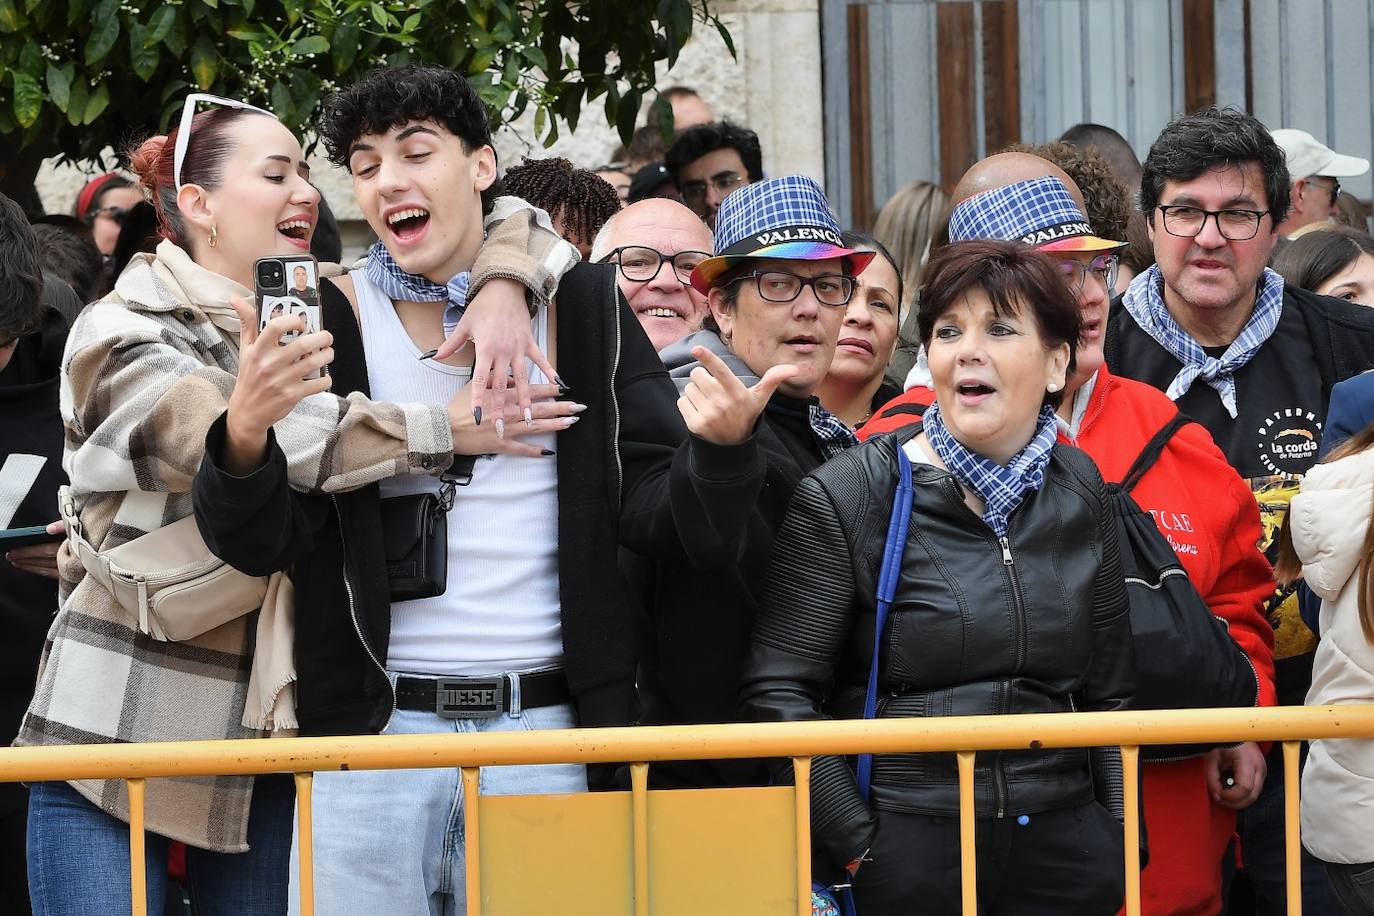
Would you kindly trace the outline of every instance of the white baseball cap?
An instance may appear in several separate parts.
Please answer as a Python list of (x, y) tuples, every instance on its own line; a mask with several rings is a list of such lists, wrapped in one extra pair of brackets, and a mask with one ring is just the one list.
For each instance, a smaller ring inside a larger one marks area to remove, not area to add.
[(1273, 138), (1284, 152), (1291, 179), (1295, 180), (1312, 176), (1325, 176), (1340, 178), (1360, 176), (1369, 171), (1371, 163), (1367, 159), (1337, 153), (1317, 140), (1308, 132), (1295, 129), (1278, 129), (1271, 131)]

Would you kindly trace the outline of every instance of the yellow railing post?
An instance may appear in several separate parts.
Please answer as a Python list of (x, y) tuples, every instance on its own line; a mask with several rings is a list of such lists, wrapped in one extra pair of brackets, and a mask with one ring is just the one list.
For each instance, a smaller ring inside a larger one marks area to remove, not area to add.
[(471, 916), (481, 916), (481, 865), (479, 823), (480, 767), (461, 767), (461, 773), (464, 795), (464, 809), (467, 913)]
[(963, 916), (977, 916), (976, 812), (974, 774), (975, 752), (961, 751), (956, 754), (959, 777), (960, 858), (961, 866), (961, 892)]
[(1121, 746), (1124, 811), (1123, 825), (1125, 882), (1125, 906), (1127, 916), (1140, 916), (1141, 910), (1139, 827), (1139, 748), (1135, 746)]
[(811, 916), (811, 845), (810, 822), (810, 787), (811, 757), (793, 757), (792, 762), (794, 771), (796, 856), (798, 916)]
[(633, 908), (635, 916), (649, 916), (649, 860), (647, 779), (648, 775), (648, 763), (639, 762), (631, 764), (633, 831)]
[(297, 804), (297, 830), (296, 843), (298, 851), (299, 881), (299, 903), (301, 916), (314, 916), (313, 828), (312, 805), (313, 772), (294, 773)]
[(139, 777), (126, 780), (129, 808), (131, 891), (131, 906), (133, 916), (146, 916), (147, 906), (145, 833), (145, 781)]
[(1285, 841), (1286, 859), (1287, 913), (1302, 914), (1302, 897), (1300, 819), (1300, 741), (1284, 741), (1283, 746), (1285, 805)]

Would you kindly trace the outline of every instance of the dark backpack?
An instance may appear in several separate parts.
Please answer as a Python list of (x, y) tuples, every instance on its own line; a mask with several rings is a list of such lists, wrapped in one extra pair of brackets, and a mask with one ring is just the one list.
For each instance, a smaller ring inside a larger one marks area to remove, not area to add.
[[(1151, 515), (1140, 508), (1129, 493), (1154, 464), (1175, 432), (1191, 421), (1180, 412), (1151, 438), (1120, 483), (1107, 483), (1104, 492), (1115, 520), (1129, 599), (1138, 686), (1132, 706), (1137, 709), (1163, 709), (1255, 706), (1258, 696), (1258, 676), (1247, 655), (1230, 636), (1227, 623), (1212, 612), (1189, 579), (1172, 547), (1159, 531)], [(1203, 754), (1214, 745), (1173, 745), (1142, 747), (1143, 757), (1153, 760), (1171, 760)]]

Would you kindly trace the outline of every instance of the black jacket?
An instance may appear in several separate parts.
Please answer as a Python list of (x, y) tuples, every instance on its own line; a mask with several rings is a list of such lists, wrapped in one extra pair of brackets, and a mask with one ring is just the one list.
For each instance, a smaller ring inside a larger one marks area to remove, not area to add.
[[(634, 648), (625, 588), (616, 565), (617, 520), (626, 503), (657, 498), (654, 482), (665, 485), (668, 464), (685, 431), (675, 405), (677, 394), (638, 323), (616, 288), (614, 267), (580, 264), (562, 279), (558, 295), (557, 337), (560, 375), (575, 397), (589, 406), (577, 425), (560, 433), (557, 439), (559, 576), (565, 668), (582, 726), (627, 724), (633, 717)], [(302, 735), (353, 734), (382, 729), (395, 703), (384, 669), (390, 632), (390, 607), (379, 516), (379, 490), (375, 484), (335, 495), (294, 493), (287, 485), (284, 457), (273, 441), (266, 464), (247, 478), (232, 477), (217, 465), (225, 431), (223, 416), (209, 432), (206, 454), (193, 488), (197, 521), (212, 550), (237, 568), (259, 575), (290, 567), (296, 595), (297, 705)], [(350, 304), (331, 284), (325, 284), (323, 302), (324, 325), (334, 334), (334, 392), (369, 391), (362, 343)]]
[[(0, 518), (0, 528), (18, 528), (49, 524), (57, 519), (57, 489), (68, 482), (62, 464), (64, 433), (59, 410), (59, 369), (69, 325), (61, 313), (49, 308), (39, 331), (19, 338), (8, 366), (0, 373), (0, 467), (13, 456), (25, 456), (0, 477), (0, 501), (15, 508), (12, 516)], [(8, 747), (32, 698), (43, 644), (58, 607), (57, 580), (15, 569), (0, 556), (0, 623), (5, 634), (0, 660), (0, 746)], [(24, 810), (28, 795), (19, 785), (0, 783), (0, 815)]]
[[(766, 577), (775, 537), (797, 483), (825, 460), (810, 424), (810, 401), (774, 393), (749, 439), (739, 445), (721, 446), (688, 436), (673, 458), (665, 500), (625, 516), (621, 540), (633, 553), (625, 560), (645, 597), (636, 628), (640, 657), (638, 682), (643, 724), (697, 724), (739, 721), (738, 684), (760, 593)], [(765, 783), (768, 774), (760, 761), (656, 763), (650, 772), (655, 787)], [(707, 342), (748, 385), (758, 380), (715, 336), (703, 331), (682, 343)], [(696, 361), (678, 362), (667, 349), (662, 355), (675, 379), (685, 380)], [(670, 348), (686, 353), (691, 346)]]
[[(913, 465), (914, 500), (905, 557), (880, 657), (878, 718), (1123, 710), (1134, 692), (1134, 668), (1127, 600), (1115, 533), (1096, 466), (1084, 453), (1060, 444), (1053, 451), (1043, 488), (1030, 494), (1012, 515), (1005, 550), (990, 528), (965, 505), (961, 488), (951, 473), (922, 463)], [(829, 462), (800, 483), (778, 538), (742, 686), (743, 709), (756, 721), (861, 717), (871, 658), (876, 607), (874, 597), (898, 473), (896, 448), (915, 431), (880, 436)], [(975, 771), (976, 812), (979, 817), (1015, 816), (1080, 805), (1096, 798), (1121, 816), (1120, 758), (1117, 749), (1088, 752), (1066, 749), (979, 754)], [(841, 866), (870, 846), (877, 818), (861, 798), (852, 770), (839, 756), (815, 759), (812, 771), (813, 836), (823, 874)], [(876, 756), (870, 798), (875, 809), (954, 817), (959, 811), (957, 768), (953, 753)]]
[[(1328, 408), (1331, 388), (1337, 383), (1374, 367), (1374, 309), (1319, 295), (1286, 283), (1284, 287), (1284, 310), (1297, 310), (1306, 327), (1316, 361), (1315, 367), (1321, 382), (1322, 400), (1320, 413), (1324, 416)], [(1134, 320), (1126, 310), (1119, 296), (1112, 301), (1104, 346), (1105, 361), (1115, 374), (1133, 378), (1128, 360), (1123, 359), (1120, 346), (1121, 328), (1127, 322), (1134, 324)]]

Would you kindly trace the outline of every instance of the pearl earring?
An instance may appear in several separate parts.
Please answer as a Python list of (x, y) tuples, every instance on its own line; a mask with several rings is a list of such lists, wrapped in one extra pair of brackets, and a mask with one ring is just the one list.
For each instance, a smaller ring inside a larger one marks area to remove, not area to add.
[(1048, 384), (1047, 389), (1050, 393), (1056, 393), (1059, 389), (1059, 384), (1052, 382)]

